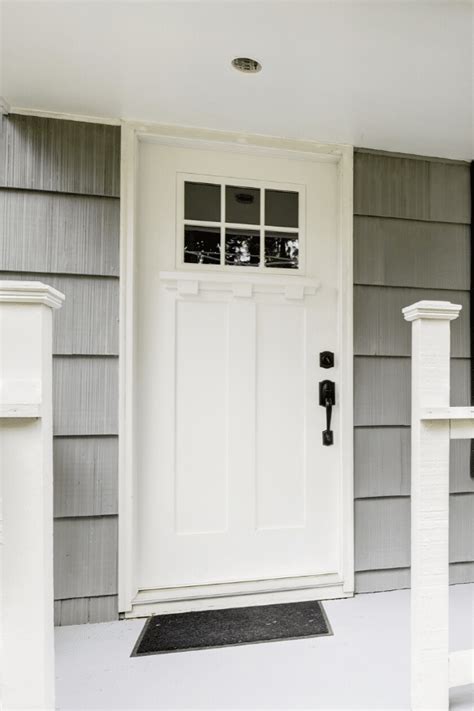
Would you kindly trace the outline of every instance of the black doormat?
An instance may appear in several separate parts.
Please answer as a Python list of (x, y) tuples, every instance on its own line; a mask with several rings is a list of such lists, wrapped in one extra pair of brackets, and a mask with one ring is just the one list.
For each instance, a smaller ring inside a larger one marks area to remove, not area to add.
[(221, 647), (264, 642), (333, 635), (322, 605), (316, 601), (305, 602), (289, 603), (160, 615), (150, 617), (145, 624), (131, 656), (136, 656)]

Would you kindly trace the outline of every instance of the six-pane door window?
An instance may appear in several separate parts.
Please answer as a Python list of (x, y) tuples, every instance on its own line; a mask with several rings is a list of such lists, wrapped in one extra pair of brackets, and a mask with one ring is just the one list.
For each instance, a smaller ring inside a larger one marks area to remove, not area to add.
[(186, 180), (184, 184), (184, 263), (236, 267), (251, 267), (289, 269), (299, 269), (299, 214), (300, 210), (299, 195), (296, 191), (234, 185), (224, 185), (207, 182), (196, 182)]

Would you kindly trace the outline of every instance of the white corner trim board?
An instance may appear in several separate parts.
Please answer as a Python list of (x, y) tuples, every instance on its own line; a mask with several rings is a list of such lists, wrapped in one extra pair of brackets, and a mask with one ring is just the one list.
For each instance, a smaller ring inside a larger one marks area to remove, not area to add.
[(0, 283), (0, 303), (30, 303), (43, 304), (52, 308), (56, 309), (61, 307), (65, 299), (64, 294), (52, 287), (41, 282), (31, 281), (20, 281), (2, 280)]
[(450, 687), (474, 682), (474, 650), (466, 650), (449, 654), (449, 452), (451, 438), (473, 433), (474, 410), (470, 408), (450, 408), (450, 321), (458, 317), (462, 306), (440, 301), (420, 301), (402, 310), (405, 319), (412, 322), (412, 422), (411, 433), (412, 455), (411, 479), (411, 711), (448, 711)]

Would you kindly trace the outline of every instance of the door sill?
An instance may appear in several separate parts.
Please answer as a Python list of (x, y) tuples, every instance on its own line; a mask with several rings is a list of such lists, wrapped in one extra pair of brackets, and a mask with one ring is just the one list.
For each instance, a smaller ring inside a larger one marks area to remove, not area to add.
[(346, 587), (337, 574), (320, 575), (259, 581), (253, 581), (172, 588), (166, 588), (139, 590), (132, 602), (131, 610), (125, 612), (125, 618), (147, 617), (156, 614), (164, 614), (203, 610), (304, 601), (351, 597), (354, 592)]

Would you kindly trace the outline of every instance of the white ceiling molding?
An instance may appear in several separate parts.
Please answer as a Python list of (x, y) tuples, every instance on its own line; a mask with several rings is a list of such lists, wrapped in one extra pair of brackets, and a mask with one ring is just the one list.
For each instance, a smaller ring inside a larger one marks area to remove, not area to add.
[(37, 109), (32, 109), (15, 106), (11, 106), (8, 113), (30, 116), (34, 116), (47, 118), (91, 123), (113, 125), (121, 125), (122, 121), (118, 118), (113, 118), (109, 117), (84, 115), (69, 113), (64, 113), (53, 111), (49, 111)]
[(4, 98), (4, 97), (0, 96), (0, 114), (5, 115), (9, 114), (11, 112), (11, 108), (9, 104)]

